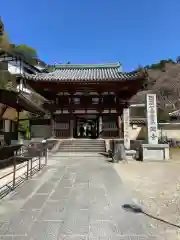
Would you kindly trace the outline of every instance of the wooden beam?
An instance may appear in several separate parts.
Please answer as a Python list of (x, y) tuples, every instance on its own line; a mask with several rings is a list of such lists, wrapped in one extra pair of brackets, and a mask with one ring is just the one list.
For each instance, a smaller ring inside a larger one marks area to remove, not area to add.
[(115, 104), (117, 103), (111, 104), (82, 104), (84, 103), (80, 104), (49, 104), (45, 103), (43, 106), (45, 107), (43, 108), (46, 108), (51, 111), (60, 110), (66, 110), (70, 109), (68, 110), (79, 109), (93, 109), (97, 110), (104, 109), (121, 109), (125, 106), (124, 102), (123, 104)]
[(114, 91), (118, 93), (118, 91), (128, 90), (129, 91), (133, 91), (141, 86), (144, 80), (138, 79), (140, 80), (133, 81), (135, 80), (119, 81), (114, 81), (94, 82), (96, 83), (90, 82), (55, 82), (39, 81), (41, 82), (35, 81), (28, 81), (28, 84), (33, 88), (38, 91), (39, 90), (40, 91), (43, 89), (48, 89), (53, 92), (59, 92), (66, 91), (70, 92), (79, 91), (83, 91), (87, 89), (91, 91), (97, 91), (101, 92), (106, 91)]

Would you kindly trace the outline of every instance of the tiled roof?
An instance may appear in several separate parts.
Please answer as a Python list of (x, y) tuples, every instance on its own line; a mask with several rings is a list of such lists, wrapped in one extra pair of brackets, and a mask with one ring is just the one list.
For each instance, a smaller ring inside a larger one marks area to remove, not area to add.
[(136, 125), (141, 124), (145, 124), (146, 122), (146, 118), (130, 118), (130, 124), (138, 124)]
[(124, 73), (120, 71), (120, 64), (118, 63), (116, 64), (109, 64), (101, 65), (103, 64), (82, 65), (81, 64), (75, 65), (70, 64), (60, 65), (56, 66), (56, 70), (52, 72), (48, 73), (42, 73), (34, 75), (26, 74), (25, 73), (24, 78), (28, 80), (41, 81), (49, 81), (53, 82), (62, 81), (72, 81), (70, 82), (77, 81), (109, 81), (107, 80), (113, 81), (130, 80), (142, 78), (145, 78), (145, 74), (141, 72), (137, 73), (137, 72)]
[(17, 109), (23, 109), (30, 112), (39, 112), (45, 114), (46, 112), (42, 107), (31, 101), (27, 98), (20, 92), (10, 90), (0, 89), (0, 103), (1, 103), (10, 107)]

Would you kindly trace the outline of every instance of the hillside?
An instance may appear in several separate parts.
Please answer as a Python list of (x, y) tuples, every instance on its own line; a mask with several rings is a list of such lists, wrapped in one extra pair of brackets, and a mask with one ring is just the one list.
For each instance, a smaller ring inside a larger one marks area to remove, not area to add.
[(148, 76), (147, 80), (147, 84), (144, 89), (144, 90), (137, 93), (131, 100), (131, 102), (142, 103), (146, 102), (145, 101), (145, 97), (147, 93), (156, 93), (157, 95), (158, 107), (162, 110), (166, 112), (172, 111), (180, 108), (180, 64), (178, 63), (170, 62), (166, 62), (163, 67), (159, 69), (150, 69), (152, 68), (147, 69)]

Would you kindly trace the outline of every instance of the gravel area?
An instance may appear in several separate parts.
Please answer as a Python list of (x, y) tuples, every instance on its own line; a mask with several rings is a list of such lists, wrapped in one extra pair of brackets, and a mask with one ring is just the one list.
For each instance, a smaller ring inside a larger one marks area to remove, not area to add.
[[(127, 163), (121, 163), (113, 165), (120, 176), (125, 185), (131, 190), (135, 202), (141, 205), (146, 212), (151, 214), (156, 217), (158, 217), (171, 223), (176, 224), (180, 226), (180, 161), (178, 158), (179, 152), (177, 151), (172, 155), (172, 159), (167, 162), (150, 162), (146, 163), (140, 162), (130, 161)], [(173, 240), (180, 239), (180, 227), (178, 228), (171, 226), (172, 225), (162, 223), (154, 219), (153, 227), (165, 232), (166, 239)]]

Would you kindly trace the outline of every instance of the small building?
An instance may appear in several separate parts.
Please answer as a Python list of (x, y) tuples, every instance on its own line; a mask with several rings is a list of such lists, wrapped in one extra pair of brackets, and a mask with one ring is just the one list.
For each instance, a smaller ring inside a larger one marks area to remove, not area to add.
[[(1, 140), (6, 140), (6, 143), (10, 144), (11, 140), (19, 139), (17, 133), (18, 127), (17, 127), (19, 119), (19, 112), (24, 111), (24, 116), (29, 112), (34, 114), (41, 113), (45, 114), (44, 110), (41, 106), (45, 99), (41, 96), (32, 90), (27, 88), (23, 88), (21, 81), (22, 74), (20, 69), (23, 65), (23, 61), (20, 59), (15, 59), (17, 57), (9, 55), (0, 56), (0, 114), (0, 136)], [(17, 69), (19, 69), (18, 71), (11, 71), (11, 65), (17, 62), (19, 64)], [(9, 60), (8, 57), (12, 57)], [(29, 117), (25, 116), (26, 119)], [(17, 74), (15, 73), (20, 72)]]
[(42, 72), (42, 69), (34, 66), (25, 61), (23, 58), (15, 54), (6, 51), (2, 51), (1, 49), (0, 54), (0, 62), (8, 63), (7, 64), (7, 70), (12, 74), (18, 76), (19, 74), (19, 76), (25, 73), (34, 74), (36, 74)]
[[(123, 138), (123, 130), (122, 117), (123, 109), (128, 107), (128, 100), (141, 89), (146, 78), (146, 72), (122, 72), (120, 63), (114, 63), (112, 64), (65, 64), (57, 65), (54, 71), (49, 73), (41, 73), (31, 74), (25, 73), (23, 76), (23, 86), (28, 85), (38, 93), (49, 101), (43, 105), (52, 115), (49, 119), (40, 119), (30, 123), (32, 124), (31, 129), (43, 128), (42, 132), (46, 135), (45, 130), (49, 133), (51, 129), (51, 135), (57, 138)], [(33, 132), (38, 132), (34, 130)]]
[(1, 140), (5, 140), (6, 144), (10, 144), (12, 140), (18, 140), (18, 133), (19, 117), (19, 113), (24, 110), (35, 114), (36, 113), (42, 115), (46, 114), (46, 112), (44, 109), (28, 99), (20, 92), (10, 90), (0, 89), (0, 136)]

